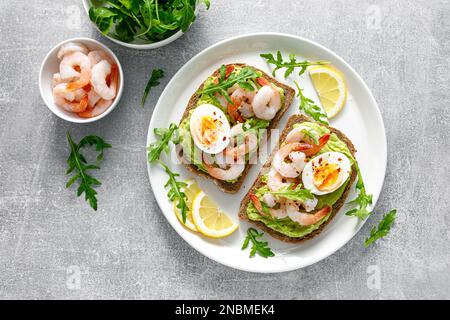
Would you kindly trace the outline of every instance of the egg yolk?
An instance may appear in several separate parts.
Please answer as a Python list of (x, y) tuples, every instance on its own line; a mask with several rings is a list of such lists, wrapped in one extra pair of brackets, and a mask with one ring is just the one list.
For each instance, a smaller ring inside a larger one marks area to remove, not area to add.
[(319, 190), (324, 191), (330, 191), (335, 189), (337, 185), (341, 182), (342, 176), (340, 173), (341, 169), (338, 165), (333, 163), (329, 163), (328, 161), (324, 160), (319, 163), (319, 165), (313, 168), (313, 183)]
[(207, 145), (213, 144), (217, 139), (217, 126), (215, 120), (213, 120), (211, 116), (203, 116), (201, 122), (201, 127), (200, 125), (201, 130), (201, 134), (202, 142)]

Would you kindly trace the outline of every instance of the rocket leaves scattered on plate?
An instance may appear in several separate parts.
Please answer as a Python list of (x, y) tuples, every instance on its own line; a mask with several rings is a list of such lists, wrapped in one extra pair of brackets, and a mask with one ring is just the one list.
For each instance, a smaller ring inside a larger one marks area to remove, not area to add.
[(267, 63), (274, 65), (275, 67), (272, 72), (272, 74), (274, 77), (277, 70), (284, 68), (286, 68), (284, 75), (284, 78), (286, 78), (293, 73), (296, 68), (300, 68), (299, 75), (303, 74), (309, 66), (324, 65), (330, 63), (327, 61), (311, 61), (305, 60), (301, 61), (297, 61), (295, 54), (289, 54), (289, 60), (284, 60), (280, 51), (277, 51), (276, 58), (272, 53), (259, 54), (262, 58), (266, 59)]
[(256, 239), (261, 237), (265, 234), (263, 232), (259, 233), (256, 229), (252, 228), (247, 229), (247, 234), (243, 244), (241, 248), (241, 250), (246, 250), (251, 241), (252, 245), (252, 246), (249, 257), (254, 257), (257, 252), (261, 257), (265, 258), (272, 257), (275, 255), (270, 248), (267, 241), (263, 241)]
[(196, 1), (198, 0), (92, 0), (89, 15), (90, 20), (95, 23), (101, 32), (105, 35), (109, 35), (120, 40), (128, 43), (138, 39), (154, 42), (160, 41), (166, 39), (180, 30), (186, 32), (189, 27), (196, 19), (195, 10), (197, 3), (203, 2), (208, 10), (210, 4), (210, 0)]

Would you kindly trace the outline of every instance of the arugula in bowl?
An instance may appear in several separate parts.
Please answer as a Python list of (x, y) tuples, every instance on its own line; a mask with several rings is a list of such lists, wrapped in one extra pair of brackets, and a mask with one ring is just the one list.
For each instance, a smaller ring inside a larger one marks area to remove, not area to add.
[(199, 3), (203, 2), (208, 10), (210, 5), (210, 0), (102, 0), (90, 0), (89, 19), (96, 24), (100, 31), (104, 34), (124, 42), (129, 43), (136, 41), (151, 43), (161, 41), (173, 35), (179, 31), (186, 32), (191, 24), (195, 21), (196, 17), (195, 10)]

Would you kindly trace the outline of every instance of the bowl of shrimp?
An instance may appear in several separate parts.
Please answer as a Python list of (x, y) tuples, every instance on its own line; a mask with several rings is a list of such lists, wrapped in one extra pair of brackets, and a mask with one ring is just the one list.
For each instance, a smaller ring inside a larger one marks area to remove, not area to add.
[(41, 66), (39, 78), (39, 83), (41, 95), (48, 108), (57, 116), (67, 121), (77, 123), (87, 123), (96, 121), (106, 116), (117, 106), (123, 91), (123, 70), (117, 57), (110, 49), (98, 41), (87, 38), (73, 38), (62, 42), (52, 48), (45, 58)]

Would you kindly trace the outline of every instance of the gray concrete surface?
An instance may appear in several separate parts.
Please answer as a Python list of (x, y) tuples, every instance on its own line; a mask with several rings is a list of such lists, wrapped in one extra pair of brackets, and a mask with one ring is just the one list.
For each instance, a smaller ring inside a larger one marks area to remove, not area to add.
[[(119, 46), (102, 37), (91, 25), (79, 1), (38, 1), (26, 2), (0, 1), (0, 298), (64, 299), (131, 298), (179, 298), (348, 299), (413, 299), (450, 298), (449, 163), (450, 140), (447, 136), (449, 128), (450, 1), (443, 1), (279, 0), (237, 1), (213, 0), (209, 13), (202, 10), (199, 19), (188, 33), (171, 45), (152, 51), (136, 51)], [(176, 71), (197, 52), (220, 40), (252, 31), (273, 31), (291, 33), (312, 39), (337, 52), (361, 74), (375, 95), (384, 118), (388, 140), (388, 169), (384, 188), (376, 208), (376, 213), (355, 238), (334, 255), (308, 268), (283, 274), (260, 275), (237, 271), (218, 264), (199, 254), (180, 238), (168, 224), (157, 206), (148, 181), (144, 148), (147, 130), (153, 107), (165, 85)], [(59, 119), (48, 110), (41, 99), (37, 84), (39, 66), (47, 51), (58, 42), (74, 36), (86, 36), (101, 40), (117, 53), (125, 69), (126, 87), (119, 108), (102, 121), (88, 125), (75, 125)], [(95, 213), (71, 190), (64, 189), (67, 151), (66, 130), (77, 139), (87, 134), (99, 134), (114, 145), (97, 176), (105, 183), (99, 190), (99, 210)], [(379, 221), (381, 214), (391, 208), (398, 208), (398, 220), (390, 236), (367, 250), (361, 245), (371, 225)], [(138, 105), (149, 71), (156, 67), (165, 68), (167, 76), (159, 87), (152, 91), (145, 110)]]

